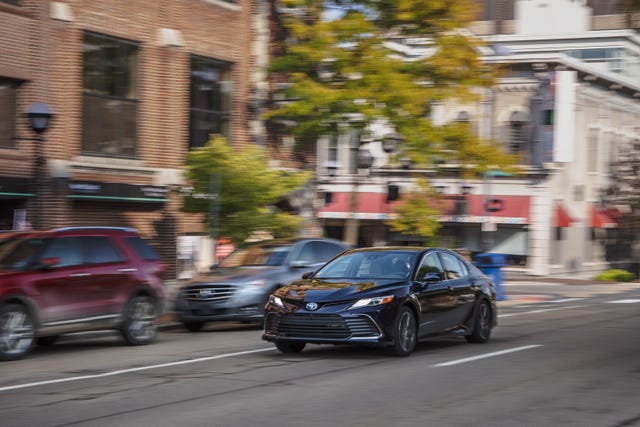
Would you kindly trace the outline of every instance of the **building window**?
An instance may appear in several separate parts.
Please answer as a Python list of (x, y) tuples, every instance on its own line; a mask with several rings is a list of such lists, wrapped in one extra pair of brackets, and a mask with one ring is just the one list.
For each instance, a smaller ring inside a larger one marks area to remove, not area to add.
[(84, 154), (114, 157), (134, 158), (136, 149), (136, 136), (138, 101), (138, 44), (131, 42), (85, 31), (83, 43), (83, 87), (82, 150)]
[(211, 134), (217, 134), (227, 137), (229, 136), (229, 120), (231, 101), (231, 64), (213, 59), (194, 56), (191, 59), (190, 102), (190, 125), (189, 148), (192, 149), (206, 145)]
[(513, 111), (510, 116), (509, 121), (508, 152), (511, 154), (521, 154), (526, 147), (525, 144), (526, 143), (524, 135), (524, 127), (528, 120), (525, 113), (518, 111)]
[(11, 81), (0, 78), (0, 147), (7, 148), (15, 148), (16, 106), (16, 100), (17, 84)]
[(588, 172), (597, 172), (598, 164), (598, 147), (599, 133), (599, 129), (593, 128), (589, 129), (587, 142), (588, 146)]

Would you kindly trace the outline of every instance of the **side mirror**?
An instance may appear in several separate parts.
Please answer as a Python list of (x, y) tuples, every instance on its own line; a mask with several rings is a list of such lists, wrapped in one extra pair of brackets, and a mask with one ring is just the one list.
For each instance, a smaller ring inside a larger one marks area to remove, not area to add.
[(307, 279), (311, 277), (314, 273), (313, 271), (311, 271), (303, 273), (301, 277), (303, 278), (301, 279)]
[(312, 265), (310, 261), (300, 260), (293, 260), (295, 261), (291, 261), (290, 266), (293, 268), (302, 268), (309, 267)]
[(433, 283), (442, 281), (443, 279), (442, 275), (439, 273), (429, 272), (425, 274), (425, 275), (421, 280), (421, 281), (429, 283)]
[(42, 269), (49, 269), (53, 267), (54, 267), (60, 263), (60, 258), (56, 257), (48, 257), (40, 260), (39, 267)]

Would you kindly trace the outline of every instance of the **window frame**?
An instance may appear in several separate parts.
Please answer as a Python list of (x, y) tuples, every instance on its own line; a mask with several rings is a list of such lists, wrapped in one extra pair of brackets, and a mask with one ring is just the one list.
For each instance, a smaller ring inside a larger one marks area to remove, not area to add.
[[(231, 115), (233, 100), (232, 78), (233, 68), (233, 63), (213, 58), (197, 55), (190, 55), (189, 72), (189, 126), (188, 149), (191, 150), (205, 146), (208, 142), (211, 135), (216, 133), (229, 139), (231, 130)], [(214, 89), (218, 96), (207, 96), (206, 91), (202, 90), (196, 91), (197, 84), (207, 81), (203, 78), (196, 78), (198, 72), (208, 72), (214, 75), (218, 73), (220, 77), (209, 81), (215, 84)], [(201, 123), (207, 124), (207, 128), (196, 126)], [(202, 138), (205, 132), (207, 138)], [(202, 70), (206, 67), (206, 71)], [(212, 121), (207, 121), (212, 118)]]
[[(137, 144), (140, 84), (139, 79), (141, 44), (134, 41), (86, 30), (83, 32), (82, 73), (82, 130), (81, 151), (83, 155), (135, 159), (137, 152)], [(88, 46), (98, 46), (93, 57), (88, 52)], [(100, 48), (101, 43), (111, 43), (112, 47)], [(111, 118), (112, 124), (107, 123)]]

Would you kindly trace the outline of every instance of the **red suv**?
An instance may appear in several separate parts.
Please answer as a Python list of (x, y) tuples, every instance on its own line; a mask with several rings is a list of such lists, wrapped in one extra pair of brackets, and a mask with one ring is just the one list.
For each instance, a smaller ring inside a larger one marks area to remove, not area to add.
[(35, 343), (52, 344), (60, 334), (94, 330), (115, 329), (120, 331), (128, 344), (137, 345), (151, 343), (156, 337), (156, 319), (164, 308), (165, 296), (162, 275), (164, 267), (153, 251), (134, 229), (113, 227), (71, 227), (44, 231), (19, 232), (0, 235), (0, 360), (11, 360), (21, 358), (29, 352)]

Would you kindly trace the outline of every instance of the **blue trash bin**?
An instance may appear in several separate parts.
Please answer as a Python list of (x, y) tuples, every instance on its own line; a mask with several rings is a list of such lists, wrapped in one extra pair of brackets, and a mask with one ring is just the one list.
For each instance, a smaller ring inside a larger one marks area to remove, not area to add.
[(506, 264), (506, 257), (504, 254), (492, 253), (481, 253), (472, 256), (472, 262), (477, 267), (486, 275), (491, 278), (495, 286), (496, 292), (496, 300), (502, 300), (506, 299), (502, 291), (502, 269)]

